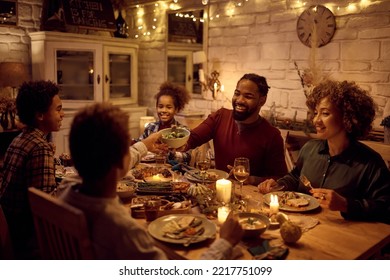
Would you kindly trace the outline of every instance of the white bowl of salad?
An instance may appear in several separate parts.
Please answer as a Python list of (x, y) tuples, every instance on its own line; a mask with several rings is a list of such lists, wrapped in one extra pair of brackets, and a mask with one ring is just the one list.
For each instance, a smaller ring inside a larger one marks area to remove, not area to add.
[(180, 127), (175, 127), (177, 128), (169, 128), (161, 130), (162, 138), (161, 136), (161, 141), (166, 144), (171, 148), (177, 148), (181, 147), (186, 144), (188, 140), (190, 135), (190, 131), (188, 129)]

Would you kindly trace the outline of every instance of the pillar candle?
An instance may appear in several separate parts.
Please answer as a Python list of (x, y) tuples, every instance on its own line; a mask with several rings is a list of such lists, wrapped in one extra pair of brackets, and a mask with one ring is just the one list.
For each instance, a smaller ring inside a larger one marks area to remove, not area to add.
[(271, 194), (270, 208), (270, 212), (271, 216), (273, 214), (277, 214), (279, 210), (278, 196), (276, 195)]
[(225, 206), (223, 206), (218, 208), (218, 214), (217, 212), (218, 217), (218, 221), (221, 225), (222, 224), (226, 221), (227, 217), (228, 216), (230, 212), (230, 208)]
[(230, 203), (231, 197), (232, 188), (232, 184), (231, 181), (225, 179), (221, 179), (216, 181), (216, 197), (218, 201), (225, 203), (225, 204)]

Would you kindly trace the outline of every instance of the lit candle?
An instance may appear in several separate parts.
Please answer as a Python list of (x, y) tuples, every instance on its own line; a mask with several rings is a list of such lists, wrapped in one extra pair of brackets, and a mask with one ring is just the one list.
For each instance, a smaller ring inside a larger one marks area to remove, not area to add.
[(231, 181), (225, 179), (221, 179), (216, 181), (216, 197), (218, 201), (225, 203), (225, 204), (230, 203), (231, 197), (232, 188), (232, 184)]
[(151, 180), (154, 181), (158, 182), (161, 181), (160, 178), (159, 174), (155, 175), (153, 175)]
[(215, 82), (214, 85), (214, 94), (217, 93), (218, 84)]
[(224, 92), (224, 85), (221, 85), (221, 92)]
[(279, 209), (278, 196), (276, 195), (271, 194), (270, 209), (270, 213), (271, 215), (276, 214), (278, 213)]
[(228, 216), (230, 212), (230, 208), (226, 206), (223, 206), (218, 208), (218, 221), (221, 225), (222, 224), (226, 221), (227, 217)]

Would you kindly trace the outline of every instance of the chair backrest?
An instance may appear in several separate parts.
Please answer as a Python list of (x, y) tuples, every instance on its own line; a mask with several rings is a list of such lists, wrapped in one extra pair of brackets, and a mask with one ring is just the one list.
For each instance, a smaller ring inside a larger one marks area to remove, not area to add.
[(381, 155), (387, 166), (390, 170), (390, 145), (379, 142), (369, 141), (360, 141), (365, 144), (371, 148), (376, 151)]
[(12, 259), (14, 258), (9, 231), (7, 222), (4, 214), (0, 204), (0, 259)]
[(94, 255), (85, 216), (82, 211), (50, 195), (35, 188), (29, 188), (29, 199), (34, 221), (36, 234), (43, 259), (94, 259)]

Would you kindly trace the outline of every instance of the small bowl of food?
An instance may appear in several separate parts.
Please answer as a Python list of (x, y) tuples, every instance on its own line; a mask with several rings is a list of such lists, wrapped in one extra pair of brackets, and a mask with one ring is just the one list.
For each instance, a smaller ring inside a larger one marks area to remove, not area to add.
[(117, 184), (117, 192), (118, 196), (122, 199), (127, 199), (132, 197), (135, 193), (137, 187), (137, 183), (136, 182), (128, 181), (119, 181)]
[(262, 214), (256, 213), (247, 212), (243, 212), (238, 214), (238, 220), (244, 231), (244, 236), (245, 238), (252, 237), (250, 238), (258, 237), (268, 229), (270, 225), (270, 222), (268, 217)]
[(186, 144), (188, 140), (190, 135), (190, 131), (185, 128), (177, 127), (175, 128), (169, 128), (161, 130), (162, 138), (161, 136), (161, 141), (166, 144), (171, 148), (177, 148), (181, 147)]

